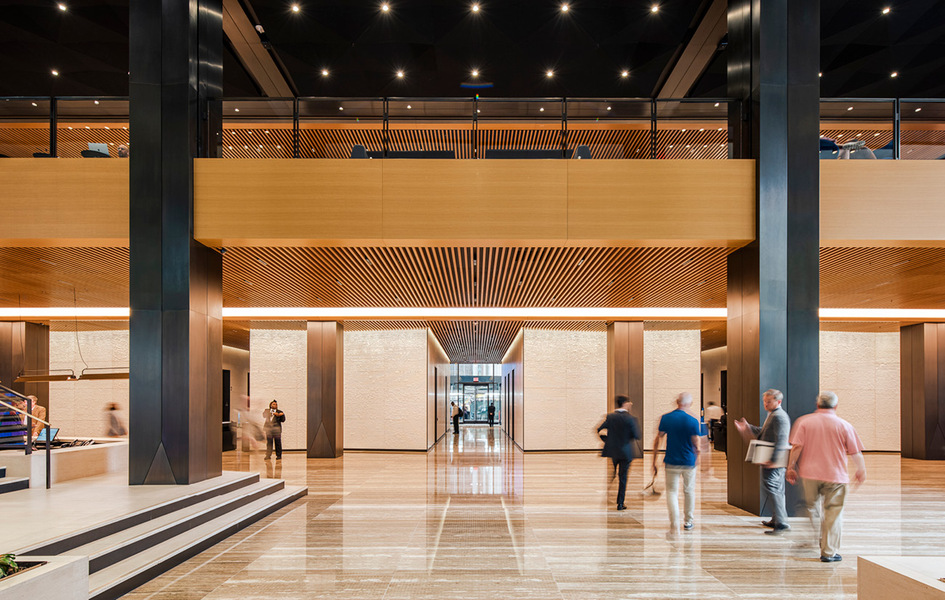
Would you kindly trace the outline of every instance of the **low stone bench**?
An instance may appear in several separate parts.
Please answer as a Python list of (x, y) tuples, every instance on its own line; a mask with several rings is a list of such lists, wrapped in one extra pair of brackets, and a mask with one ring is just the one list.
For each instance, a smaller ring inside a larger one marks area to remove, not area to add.
[(857, 600), (888, 600), (892, 598), (907, 598), (911, 600), (945, 600), (945, 582), (939, 580), (945, 577), (945, 557), (919, 556), (880, 556), (866, 557), (860, 556), (858, 560), (857, 575)]

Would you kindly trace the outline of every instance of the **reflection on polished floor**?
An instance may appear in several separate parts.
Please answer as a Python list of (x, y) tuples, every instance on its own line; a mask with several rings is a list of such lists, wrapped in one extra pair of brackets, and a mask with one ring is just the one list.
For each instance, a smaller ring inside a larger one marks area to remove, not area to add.
[(498, 428), (470, 426), (457, 437), (448, 434), (430, 453), (346, 453), (342, 459), (309, 459), (291, 452), (280, 462), (262, 460), (262, 454), (226, 453), (225, 469), (255, 471), (309, 486), (309, 496), (248, 528), (136, 590), (124, 598), (173, 600), (228, 599), (445, 599), (788, 598), (827, 599), (856, 597), (856, 555), (942, 554), (940, 514), (945, 513), (945, 473), (936, 463), (904, 460), (893, 454), (868, 454), (869, 482), (847, 498), (841, 563), (821, 564), (810, 526), (798, 518), (793, 531), (777, 538), (763, 534), (760, 519), (725, 504), (724, 455), (712, 454), (698, 475), (696, 529), (668, 540), (665, 496), (645, 497), (638, 493), (645, 483), (641, 462), (632, 467), (626, 512), (614, 511), (615, 492), (601, 457), (588, 453), (522, 454)]

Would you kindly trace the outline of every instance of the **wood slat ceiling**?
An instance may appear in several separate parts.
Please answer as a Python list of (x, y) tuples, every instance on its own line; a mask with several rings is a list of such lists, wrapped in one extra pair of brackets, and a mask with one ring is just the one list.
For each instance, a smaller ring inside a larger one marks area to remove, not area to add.
[[(560, 149), (562, 140), (560, 127), (541, 127), (524, 124), (480, 125), (475, 133), (467, 123), (448, 126), (418, 123), (407, 127), (389, 129), (389, 149), (399, 151), (436, 150), (452, 151), (461, 159), (473, 158), (473, 136), (479, 153), (492, 148), (527, 148)], [(587, 145), (594, 159), (649, 159), (651, 151), (649, 125), (609, 123), (569, 123), (567, 137), (568, 148)], [(661, 125), (657, 137), (657, 157), (665, 159), (726, 159), (728, 154), (726, 123), (706, 122), (700, 123)], [(348, 126), (310, 124), (300, 129), (300, 157), (305, 158), (349, 158), (353, 144), (360, 144), (373, 151), (381, 151), (383, 133), (378, 124), (352, 124)], [(291, 125), (244, 124), (224, 129), (223, 158), (291, 158), (293, 149)], [(77, 159), (90, 143), (107, 143), (113, 156), (118, 145), (130, 143), (126, 123), (76, 123), (58, 127), (58, 152), (61, 157)], [(42, 124), (0, 124), (0, 153), (12, 157), (29, 157), (35, 152), (49, 152), (48, 129)], [(902, 130), (903, 157), (911, 159), (936, 159), (945, 153), (945, 128), (912, 124)], [(893, 139), (889, 123), (858, 123), (850, 125), (831, 123), (824, 126), (820, 135), (842, 142), (861, 139), (873, 150), (880, 149)]]
[[(368, 306), (627, 307), (664, 306), (725, 307), (726, 249), (698, 248), (359, 248), (233, 248), (224, 255), (224, 306)], [(128, 306), (128, 250), (124, 248), (0, 248), (0, 307)], [(945, 248), (821, 248), (821, 306), (840, 308), (945, 308)], [(490, 361), (501, 355), (523, 322), (417, 322), (347, 323), (347, 328), (431, 328), (453, 360)], [(226, 321), (224, 335), (227, 345), (248, 348), (249, 330), (255, 326), (269, 328), (275, 325)], [(724, 322), (702, 322), (704, 349), (724, 344)], [(561, 322), (530, 326), (551, 327), (602, 327)], [(857, 331), (875, 324), (844, 325), (831, 324), (824, 327), (851, 327)], [(663, 327), (689, 327), (693, 324), (667, 324)], [(117, 327), (104, 323), (88, 327)], [(285, 327), (301, 327), (296, 321)]]

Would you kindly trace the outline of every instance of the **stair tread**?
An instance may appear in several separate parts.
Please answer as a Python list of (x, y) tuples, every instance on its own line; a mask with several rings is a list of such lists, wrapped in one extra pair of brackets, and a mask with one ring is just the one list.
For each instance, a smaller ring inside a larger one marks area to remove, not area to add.
[[(90, 575), (89, 580), (90, 596), (94, 596), (123, 581), (131, 576), (181, 552), (224, 528), (234, 525), (266, 508), (303, 495), (307, 488), (299, 486), (287, 486), (282, 489), (189, 530), (171, 539), (158, 544)], [(70, 550), (66, 555), (77, 554)]]
[(270, 488), (278, 488), (284, 483), (280, 480), (262, 480), (247, 486), (242, 487), (229, 493), (212, 497), (200, 502), (123, 530), (68, 551), (69, 554), (87, 555), (92, 558), (106, 552), (111, 549), (171, 525), (196, 517), (205, 511), (229, 502), (233, 502), (247, 495)]

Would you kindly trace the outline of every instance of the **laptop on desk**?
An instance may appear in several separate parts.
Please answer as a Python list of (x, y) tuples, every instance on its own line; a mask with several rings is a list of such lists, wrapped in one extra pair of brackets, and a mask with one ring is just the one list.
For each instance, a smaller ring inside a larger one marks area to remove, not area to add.
[[(46, 428), (43, 428), (35, 439), (34, 442), (38, 444), (40, 443), (45, 444), (47, 440), (46, 439)], [(58, 428), (51, 428), (49, 429), (52, 440), (55, 441), (57, 436), (60, 429)]]
[(99, 152), (106, 155), (110, 155), (109, 154), (108, 144), (104, 143), (88, 143), (88, 149), (92, 151)]

